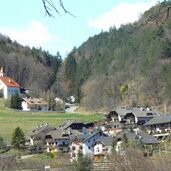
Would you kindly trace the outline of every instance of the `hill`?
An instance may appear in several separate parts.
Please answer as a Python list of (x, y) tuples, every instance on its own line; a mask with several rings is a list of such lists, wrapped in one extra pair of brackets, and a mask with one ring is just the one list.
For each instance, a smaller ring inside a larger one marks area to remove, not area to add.
[(92, 110), (109, 110), (118, 105), (127, 105), (135, 106), (140, 105), (157, 106), (164, 110), (170, 111), (171, 101), (171, 53), (171, 14), (170, 1), (164, 1), (145, 12), (137, 22), (131, 24), (123, 25), (118, 29), (114, 27), (107, 32), (103, 32), (93, 37), (91, 37), (78, 48), (74, 48), (63, 63), (63, 73), (66, 79), (66, 83), (71, 94), (75, 94), (78, 100), (85, 109)]
[(1, 34), (0, 37), (0, 67), (3, 67), (6, 75), (11, 77), (18, 82), (21, 86), (25, 88), (25, 87), (30, 89), (30, 95), (34, 95), (34, 97), (42, 96), (47, 91), (55, 88), (54, 93), (57, 88), (53, 85), (57, 85), (57, 73), (61, 64), (62, 60), (60, 54), (58, 53), (54, 56), (50, 54), (46, 51), (43, 51), (40, 47), (39, 49), (33, 48), (25, 47), (19, 44), (15, 41), (11, 41), (11, 39)]

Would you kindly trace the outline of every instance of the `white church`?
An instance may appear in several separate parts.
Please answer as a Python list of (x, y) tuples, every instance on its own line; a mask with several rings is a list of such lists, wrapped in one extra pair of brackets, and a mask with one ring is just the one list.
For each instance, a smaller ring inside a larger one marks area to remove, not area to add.
[(11, 78), (10, 77), (6, 77), (3, 70), (3, 67), (1, 67), (0, 72), (0, 92), (2, 97), (6, 99), (7, 99), (12, 95), (16, 93), (20, 94), (20, 85), (15, 81)]

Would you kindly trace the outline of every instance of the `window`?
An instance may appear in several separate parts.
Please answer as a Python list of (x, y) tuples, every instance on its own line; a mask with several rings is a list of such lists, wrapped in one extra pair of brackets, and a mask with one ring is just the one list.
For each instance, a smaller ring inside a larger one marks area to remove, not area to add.
[(90, 146), (88, 148), (90, 151)]

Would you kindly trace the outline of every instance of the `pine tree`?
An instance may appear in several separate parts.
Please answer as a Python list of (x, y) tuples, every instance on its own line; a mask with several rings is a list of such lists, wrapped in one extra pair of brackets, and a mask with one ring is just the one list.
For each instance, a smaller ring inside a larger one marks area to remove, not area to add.
[(15, 94), (11, 96), (11, 100), (10, 107), (14, 109), (21, 109), (21, 99), (18, 93), (16, 92)]
[(23, 149), (25, 145), (25, 140), (26, 142), (25, 137), (25, 136), (21, 128), (19, 127), (18, 127), (14, 130), (12, 138), (12, 142), (11, 143), (13, 147), (19, 150)]

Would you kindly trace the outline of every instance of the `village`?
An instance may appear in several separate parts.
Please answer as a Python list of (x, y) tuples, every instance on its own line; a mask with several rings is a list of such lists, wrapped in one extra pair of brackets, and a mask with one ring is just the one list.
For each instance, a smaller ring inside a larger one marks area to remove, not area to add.
[[(109, 156), (114, 152), (122, 156), (125, 155), (126, 148), (126, 144), (131, 146), (140, 148), (140, 145), (142, 148), (142, 155), (145, 157), (153, 156), (153, 154), (161, 151), (161, 150), (169, 151), (170, 146), (165, 146), (165, 148), (161, 149), (160, 143), (171, 142), (171, 115), (169, 114), (158, 111), (147, 106), (140, 106), (134, 107), (124, 106), (120, 106), (105, 114), (102, 116), (101, 120), (85, 123), (74, 119), (67, 120), (62, 124), (56, 127), (44, 122), (41, 123), (31, 130), (30, 130), (26, 144), (32, 154), (41, 152), (46, 153), (53, 154), (54, 156), (60, 152), (69, 154), (68, 161), (72, 162), (78, 160), (80, 154), (84, 156), (88, 156), (94, 161), (101, 161), (108, 160)], [(0, 73), (0, 79), (1, 97), (7, 99), (16, 93), (21, 94), (23, 90), (18, 83), (13, 80), (12, 78), (4, 76), (3, 68), (1, 68)], [(25, 111), (48, 111), (47, 101), (46, 103), (42, 98), (37, 99), (29, 97), (29, 98), (24, 97), (22, 100), (22, 110)], [(74, 98), (72, 97), (72, 101), (74, 104)], [(58, 97), (57, 101), (61, 101)]]

